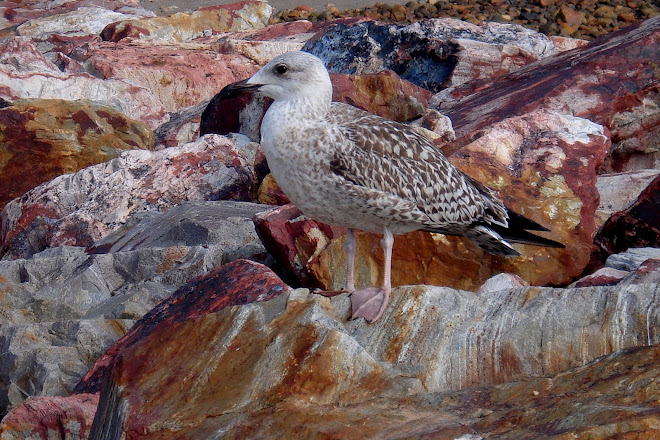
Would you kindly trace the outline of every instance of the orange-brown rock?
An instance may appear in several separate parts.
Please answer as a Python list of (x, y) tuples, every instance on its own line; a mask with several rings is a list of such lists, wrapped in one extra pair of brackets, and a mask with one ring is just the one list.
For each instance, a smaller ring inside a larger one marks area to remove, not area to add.
[(173, 324), (164, 323), (123, 350), (114, 364), (111, 380), (104, 385), (91, 433), (124, 432), (127, 438), (207, 438), (219, 432), (230, 439), (321, 438), (361, 439), (368, 438), (454, 438), (469, 433), (489, 438), (532, 438), (544, 435), (601, 434), (614, 430), (652, 435), (657, 432), (659, 357), (659, 347), (638, 348), (659, 342), (658, 298), (650, 284), (634, 286), (575, 289), (570, 291), (532, 287), (481, 294), (434, 287), (415, 286), (394, 289), (391, 306), (380, 321), (370, 326), (362, 320), (346, 321), (351, 304), (346, 294), (327, 299), (299, 288), (268, 301), (227, 308)]
[(119, 155), (121, 151), (135, 149), (151, 149), (154, 140), (152, 131), (141, 122), (135, 121), (112, 109), (87, 101), (71, 101), (39, 99), (35, 100), (18, 100), (9, 106), (0, 110), (0, 209), (9, 201), (42, 183), (62, 174), (71, 173), (91, 165), (107, 161)]

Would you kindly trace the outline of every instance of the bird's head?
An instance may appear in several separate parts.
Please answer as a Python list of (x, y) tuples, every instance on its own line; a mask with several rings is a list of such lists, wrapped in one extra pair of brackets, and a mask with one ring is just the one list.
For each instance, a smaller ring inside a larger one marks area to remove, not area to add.
[(274, 58), (249, 79), (228, 85), (221, 91), (222, 95), (231, 96), (241, 92), (250, 91), (257, 91), (262, 93), (276, 101), (299, 99), (311, 99), (329, 103), (332, 98), (332, 86), (329, 75), (322, 61), (317, 57), (306, 52), (298, 51), (291, 51)]

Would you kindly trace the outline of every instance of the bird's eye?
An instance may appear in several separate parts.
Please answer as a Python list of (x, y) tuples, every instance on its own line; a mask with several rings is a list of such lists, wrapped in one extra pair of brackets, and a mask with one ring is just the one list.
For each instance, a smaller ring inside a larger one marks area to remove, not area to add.
[(275, 70), (277, 74), (281, 74), (279, 75), (285, 74), (288, 70), (287, 66), (282, 64), (277, 66), (276, 66)]

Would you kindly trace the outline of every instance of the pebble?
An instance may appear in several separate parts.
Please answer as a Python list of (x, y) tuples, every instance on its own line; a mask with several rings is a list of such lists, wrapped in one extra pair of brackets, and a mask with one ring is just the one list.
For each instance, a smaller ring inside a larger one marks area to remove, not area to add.
[(299, 6), (293, 10), (280, 11), (271, 18), (271, 24), (306, 19), (314, 22), (337, 18), (356, 17), (364, 17), (385, 22), (410, 23), (424, 19), (450, 17), (465, 20), (476, 24), (486, 21), (516, 23), (552, 36), (556, 35), (586, 39), (592, 39), (620, 29), (635, 22), (660, 15), (660, 6), (657, 2), (632, 0), (497, 0), (493, 1), (479, 0), (461, 0), (454, 2), (434, 0), (413, 0), (403, 4), (376, 3), (363, 9), (354, 9), (340, 10), (330, 3), (324, 11), (314, 11), (311, 7), (304, 5)]

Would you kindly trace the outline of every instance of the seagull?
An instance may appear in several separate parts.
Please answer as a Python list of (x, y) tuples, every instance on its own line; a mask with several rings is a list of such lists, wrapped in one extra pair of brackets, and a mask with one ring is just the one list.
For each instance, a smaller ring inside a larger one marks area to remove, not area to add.
[[(533, 234), (527, 231), (548, 231), (543, 226), (506, 208), (493, 191), (470, 177), (452, 165), (431, 140), (407, 125), (382, 118), (346, 104), (332, 101), (332, 83), (323, 62), (317, 56), (301, 51), (292, 51), (274, 58), (250, 78), (226, 86), (219, 95), (228, 97), (247, 91), (258, 92), (274, 99), (263, 118), (261, 129), (261, 145), (273, 176), (284, 193), (306, 216), (321, 222), (346, 228), (347, 279), (346, 290), (351, 293), (352, 319), (363, 318), (370, 322), (378, 321), (386, 309), (391, 291), (391, 260), (394, 235), (419, 230), (466, 237), (488, 253), (505, 256), (521, 255), (510, 243), (521, 243), (561, 248), (563, 244)], [(383, 286), (355, 290), (354, 265), (356, 248), (355, 229), (384, 235), (381, 241), (384, 254)]]

